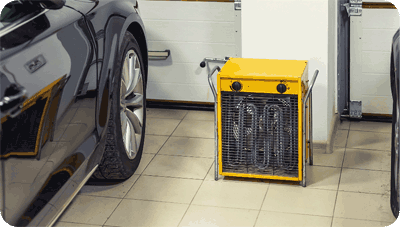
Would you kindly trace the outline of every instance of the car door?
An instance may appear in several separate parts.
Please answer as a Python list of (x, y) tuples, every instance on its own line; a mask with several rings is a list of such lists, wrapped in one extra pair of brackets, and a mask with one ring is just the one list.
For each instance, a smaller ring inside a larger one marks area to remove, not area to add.
[(71, 181), (72, 177), (91, 153), (97, 142), (97, 138), (94, 134), (97, 76), (95, 46), (83, 14), (71, 6), (65, 6), (60, 9), (54, 10), (44, 9), (28, 12), (19, 19), (3, 26), (0, 31), (0, 70), (1, 88), (0, 92), (1, 110), (1, 146), (0, 155), (2, 166), (3, 209), (2, 216), (12, 226), (29, 225), (36, 225), (61, 206), (57, 201), (62, 201), (63, 190), (77, 183)]

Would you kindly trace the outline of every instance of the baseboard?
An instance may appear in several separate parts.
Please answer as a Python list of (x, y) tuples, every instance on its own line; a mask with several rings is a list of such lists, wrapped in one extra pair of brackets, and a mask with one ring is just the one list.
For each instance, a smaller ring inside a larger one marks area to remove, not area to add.
[(148, 108), (154, 108), (175, 109), (194, 110), (213, 111), (214, 111), (214, 104), (212, 103), (189, 102), (172, 101), (156, 100), (148, 100), (147, 99), (146, 104)]
[(323, 150), (325, 151), (323, 152), (324, 154), (327, 146), (327, 143), (326, 142), (318, 141), (313, 141), (313, 149)]

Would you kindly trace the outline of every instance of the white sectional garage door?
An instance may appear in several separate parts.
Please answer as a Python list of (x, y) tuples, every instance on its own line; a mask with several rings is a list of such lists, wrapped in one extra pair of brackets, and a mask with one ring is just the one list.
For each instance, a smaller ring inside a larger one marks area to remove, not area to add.
[(390, 5), (386, 5), (386, 8), (366, 8), (366, 5), (372, 6), (371, 2), (388, 3), (387, 1), (363, 1), (362, 16), (351, 16), (350, 25), (350, 101), (362, 101), (362, 110), (363, 114), (367, 113), (374, 114), (392, 114), (392, 101), (390, 85), (390, 58), (392, 38), (399, 26), (399, 13), (397, 9), (389, 9)]
[(233, 2), (198, 2), (176, 1), (140, 1), (139, 5), (141, 14), (146, 30), (149, 51), (163, 51), (167, 49), (171, 50), (171, 55), (166, 61), (149, 61), (149, 75), (148, 82), (147, 99), (152, 100), (184, 101), (195, 102), (214, 102), (213, 96), (208, 84), (206, 68), (202, 69), (199, 65), (204, 57), (216, 57), (235, 56), (236, 51), (234, 23), (235, 19), (234, 5)]

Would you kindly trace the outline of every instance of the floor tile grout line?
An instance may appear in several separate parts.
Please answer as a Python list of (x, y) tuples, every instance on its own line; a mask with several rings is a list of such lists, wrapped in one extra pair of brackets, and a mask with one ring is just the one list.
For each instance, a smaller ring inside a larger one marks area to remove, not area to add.
[[(175, 136), (171, 135), (170, 137), (175, 138), (179, 138), (194, 139), (206, 139), (210, 140), (214, 139), (214, 137), (212, 138), (199, 137), (183, 136)], [(160, 135), (148, 134), (146, 135), (157, 136), (168, 136), (166, 135)]]
[[(183, 220), (191, 206), (193, 201), (197, 195), (200, 189), (205, 181), (206, 176), (207, 178), (208, 173), (208, 172), (207, 172), (197, 191), (196, 192), (188, 206), (188, 207), (182, 217), (180, 221), (177, 226), (178, 227), (179, 227), (179, 226)], [(211, 167), (212, 169), (212, 163), (211, 166), (209, 170), (210, 172)]]
[[(153, 158), (157, 155), (158, 155), (160, 151), (165, 145), (171, 137), (171, 136), (173, 132), (172, 131), (171, 135), (168, 136), (168, 137), (160, 147), (156, 153), (155, 153)], [(180, 123), (177, 123), (179, 124), (175, 127), (178, 127)], [(147, 166), (146, 167), (147, 169)], [(143, 171), (144, 173), (144, 170)]]
[(171, 136), (179, 126), (181, 124), (182, 120), (181, 119), (173, 131), (168, 137), (166, 141), (164, 143), (158, 150), (158, 151), (152, 158), (143, 170), (141, 174), (142, 175), (150, 164), (158, 154), (159, 152), (164, 146), (167, 142)]
[(124, 199), (120, 199), (119, 203), (117, 205), (114, 209), (106, 219), (102, 225), (102, 226), (105, 225), (106, 225), (106, 223), (110, 218), (119, 206), (122, 202), (123, 200)]
[(184, 157), (193, 158), (200, 158), (209, 159), (213, 159), (213, 157), (208, 157), (194, 156), (180, 155), (163, 154), (158, 154), (157, 152), (157, 155), (168, 156)]
[(165, 120), (177, 120), (182, 121), (180, 120), (191, 121), (203, 121), (210, 122), (210, 121), (214, 122), (214, 120), (209, 120), (201, 119), (203, 120), (189, 119), (184, 119), (170, 118), (166, 118), (152, 117), (148, 117), (148, 119), (152, 119)]
[[(338, 184), (337, 189), (335, 200), (333, 208), (332, 218), (331, 223), (331, 227), (333, 227), (334, 215), (336, 207), (337, 201), (340, 185), (341, 177), (343, 169), (344, 162), (346, 154), (346, 148), (345, 148), (343, 157), (342, 162), (341, 169), (340, 171)], [(347, 142), (346, 140), (346, 144), (347, 146)], [(348, 134), (349, 136), (349, 133)]]
[(382, 150), (372, 149), (364, 148), (350, 147), (343, 147), (341, 148), (346, 148), (356, 150), (362, 150), (369, 151), (384, 152), (392, 152), (389, 150)]
[(85, 223), (78, 222), (64, 221), (56, 221), (59, 222), (67, 223), (76, 224), (86, 225), (93, 226), (102, 226), (104, 225), (100, 225)]
[[(200, 139), (214, 139), (214, 137), (202, 137), (186, 136), (172, 136), (172, 134), (170, 135), (166, 135), (154, 134), (150, 134), (146, 133), (146, 135), (153, 136), (168, 136), (168, 138), (171, 137), (177, 138), (178, 137), (185, 138)], [(180, 125), (180, 122), (179, 123)], [(175, 133), (175, 130), (174, 131)]]
[(385, 221), (376, 220), (366, 219), (351, 218), (343, 217), (335, 217), (338, 218), (343, 219), (354, 220), (363, 221), (376, 222), (389, 223), (391, 222)]
[(357, 168), (347, 167), (343, 167), (343, 169), (346, 169), (359, 170), (373, 171), (380, 172), (392, 172), (389, 170), (383, 170), (369, 169)]
[[(206, 176), (201, 180), (205, 181), (206, 177), (207, 179), (208, 174), (212, 169), (214, 164), (216, 163), (214, 162), (213, 162), (210, 167), (209, 170), (208, 169)], [(219, 175), (218, 178), (219, 180)], [(214, 161), (215, 161), (215, 160), (214, 159)], [(215, 176), (214, 175), (214, 177), (215, 177)]]
[[(305, 190), (314, 190), (329, 191), (337, 191), (337, 189), (333, 189), (321, 188), (316, 188), (314, 187), (308, 186), (303, 189)], [(272, 185), (279, 187), (283, 187), (287, 186), (289, 187), (293, 187), (293, 188), (301, 186), (302, 185), (293, 184), (295, 185), (285, 184), (281, 184), (283, 185), (275, 183), (270, 184), (272, 183), (269, 184)], [(302, 186), (301, 188), (303, 188)]]
[(268, 183), (268, 187), (266, 192), (265, 194), (262, 202), (258, 213), (254, 223), (253, 227), (255, 227), (258, 220), (260, 214), (262, 210), (262, 208), (264, 204), (266, 197), (270, 188), (270, 185), (272, 184)]
[(386, 193), (376, 193), (364, 192), (354, 191), (338, 190), (340, 192), (350, 193), (361, 194), (373, 195), (377, 195), (384, 196), (388, 194)]
[(141, 176), (146, 176), (157, 177), (170, 178), (177, 179), (181, 179), (196, 180), (204, 180), (200, 178), (195, 178), (179, 177), (169, 176), (155, 175), (145, 174), (141, 174)]
[[(387, 134), (391, 134), (391, 132), (381, 131), (364, 130), (357, 130), (353, 129), (353, 130), (349, 129), (348, 131), (351, 132), (349, 131), (356, 132), (365, 132), (380, 133)], [(344, 130), (342, 129), (337, 129), (340, 130)], [(345, 130), (347, 130), (346, 128)]]
[(264, 210), (260, 210), (262, 211), (272, 213), (288, 214), (294, 215), (292, 214), (297, 215), (309, 216), (316, 217), (323, 217), (330, 218), (333, 216), (325, 215), (318, 215), (314, 214), (298, 213), (290, 212), (276, 211)]
[(257, 209), (241, 208), (235, 207), (228, 207), (222, 206), (210, 205), (196, 204), (192, 204), (190, 205), (205, 207), (219, 208), (226, 209), (231, 209), (245, 211), (260, 211)]
[(156, 200), (147, 199), (131, 198), (124, 198), (125, 200), (136, 201), (145, 201), (150, 202), (163, 203), (176, 204), (185, 205), (189, 205), (189, 203), (177, 202), (166, 201)]
[[(214, 139), (214, 137), (210, 138), (212, 137), (201, 137), (185, 136), (172, 136), (172, 134), (168, 136), (168, 135), (152, 134), (147, 134), (146, 132), (146, 135), (157, 136), (161, 136), (176, 137), (182, 137), (187, 138), (202, 139)], [(174, 131), (175, 133), (175, 130)]]
[(344, 147), (340, 147), (342, 148), (346, 148), (354, 150), (364, 150), (369, 151), (384, 152), (391, 152), (391, 150), (379, 150), (375, 149), (361, 148)]
[(347, 135), (345, 145), (345, 152), (347, 147), (347, 146), (350, 134), (350, 128), (347, 133)]

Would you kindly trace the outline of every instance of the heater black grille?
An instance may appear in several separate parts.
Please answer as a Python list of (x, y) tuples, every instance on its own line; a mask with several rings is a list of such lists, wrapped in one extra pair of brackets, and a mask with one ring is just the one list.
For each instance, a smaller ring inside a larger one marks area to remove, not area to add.
[(222, 150), (222, 168), (223, 172), (239, 173), (287, 177), (298, 177), (298, 95), (283, 95), (235, 92), (221, 92)]

